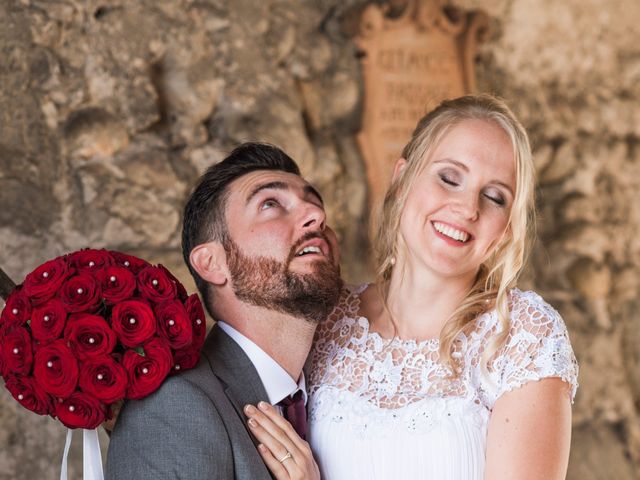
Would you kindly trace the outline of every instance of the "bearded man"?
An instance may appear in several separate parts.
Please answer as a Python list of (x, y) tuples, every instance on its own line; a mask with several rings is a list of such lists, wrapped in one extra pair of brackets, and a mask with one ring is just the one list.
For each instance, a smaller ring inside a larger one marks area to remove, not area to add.
[[(127, 402), (121, 411), (111, 437), (106, 468), (106, 479), (271, 479), (248, 431), (242, 409), (246, 405), (265, 401), (281, 407), (284, 414), (303, 411), (306, 394), (302, 369), (310, 349), (317, 323), (330, 313), (339, 299), (341, 285), (337, 247), (334, 234), (326, 225), (322, 199), (318, 192), (302, 178), (295, 162), (281, 150), (271, 145), (248, 143), (242, 145), (204, 174), (185, 206), (182, 239), (183, 254), (209, 313), (217, 321), (208, 336), (197, 367), (180, 375), (170, 377), (157, 392), (142, 400)], [(304, 436), (304, 419), (298, 415), (296, 428)]]

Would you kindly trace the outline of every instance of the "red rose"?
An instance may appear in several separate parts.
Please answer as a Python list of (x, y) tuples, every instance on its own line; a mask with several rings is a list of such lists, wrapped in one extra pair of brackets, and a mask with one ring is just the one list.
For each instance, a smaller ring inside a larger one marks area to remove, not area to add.
[(21, 375), (29, 375), (33, 362), (33, 353), (30, 334), (26, 329), (20, 326), (10, 326), (6, 329), (2, 338), (2, 350), (4, 362), (4, 371)]
[(121, 343), (125, 346), (134, 348), (140, 345), (154, 335), (156, 331), (156, 320), (151, 308), (146, 302), (139, 300), (131, 300), (117, 303), (113, 308), (111, 321), (112, 327)]
[(4, 345), (3, 347), (4, 342), (3, 338), (4, 334), (2, 329), (0, 326), (0, 376), (4, 378), (5, 377), (7, 376), (8, 372), (6, 367), (6, 363), (4, 358), (3, 351)]
[(188, 349), (179, 350), (174, 353), (173, 359), (174, 365), (171, 371), (171, 375), (172, 374), (180, 373), (182, 371), (190, 369), (196, 366), (200, 358), (200, 354), (199, 349), (188, 348)]
[(79, 385), (82, 390), (107, 404), (115, 402), (124, 398), (128, 380), (127, 374), (124, 368), (110, 356), (105, 356), (90, 359), (84, 362), (80, 368)]
[(66, 280), (62, 287), (60, 297), (65, 304), (69, 312), (73, 313), (83, 311), (96, 311), (100, 305), (100, 288), (93, 276), (87, 273), (80, 273)]
[(58, 298), (53, 298), (33, 310), (31, 317), (31, 321), (30, 325), (32, 333), (34, 339), (43, 343), (47, 343), (57, 339), (63, 331), (66, 323), (67, 315), (67, 311), (63, 303)]
[(43, 390), (57, 397), (67, 397), (74, 391), (78, 381), (78, 363), (71, 350), (66, 344), (64, 340), (60, 339), (42, 347), (36, 351), (34, 363), (34, 377)]
[(53, 403), (51, 398), (37, 383), (32, 377), (28, 377), (11, 375), (6, 380), (5, 386), (14, 398), (24, 407), (40, 415), (45, 415), (53, 413)]
[(80, 392), (75, 392), (63, 401), (55, 404), (55, 413), (57, 417), (63, 424), (69, 428), (95, 429), (106, 419), (107, 413), (103, 404), (98, 400), (90, 395)]
[(115, 304), (131, 297), (135, 291), (136, 283), (135, 276), (127, 268), (116, 266), (109, 266), (98, 272), (97, 277), (104, 299), (111, 304)]
[(108, 251), (103, 249), (99, 250), (95, 249), (85, 249), (69, 254), (66, 258), (69, 264), (76, 269), (94, 272), (99, 270), (106, 266), (113, 265), (114, 260)]
[(132, 272), (135, 275), (142, 270), (150, 265), (149, 263), (139, 258), (119, 252), (111, 251), (110, 253), (115, 260), (115, 264), (126, 268)]
[(144, 356), (139, 354), (132, 350), (127, 350), (124, 355), (123, 360), (123, 366), (127, 371), (129, 378), (129, 384), (127, 390), (126, 398), (133, 399), (137, 399), (144, 398), (158, 389), (170, 371), (172, 363), (172, 358), (171, 351), (166, 340), (159, 338), (155, 338), (144, 344)]
[(156, 306), (155, 311), (158, 326), (160, 331), (169, 342), (171, 348), (176, 349), (184, 348), (192, 343), (193, 334), (191, 322), (183, 305), (177, 300), (171, 300)]
[(163, 270), (157, 267), (149, 266), (144, 269), (138, 274), (137, 279), (138, 289), (141, 296), (155, 303), (161, 303), (164, 301), (176, 298), (176, 285), (166, 274)]
[(24, 283), (24, 292), (30, 299), (33, 305), (40, 305), (56, 295), (65, 279), (72, 273), (63, 257), (59, 257), (43, 264), (26, 276)]
[(32, 308), (28, 298), (24, 293), (23, 287), (16, 287), (6, 300), (5, 306), (0, 317), (0, 325), (4, 324), (13, 325), (21, 325), (27, 322), (30, 316)]
[(158, 264), (158, 268), (166, 274), (169, 279), (173, 281), (176, 287), (178, 297), (180, 301), (184, 303), (188, 297), (188, 294), (182, 283), (165, 267), (161, 264)]
[(104, 318), (96, 315), (86, 314), (77, 314), (71, 316), (68, 321), (64, 333), (64, 337), (79, 360), (84, 360), (90, 357), (102, 356), (112, 352), (116, 343), (116, 336)]
[(205, 313), (201, 302), (197, 294), (193, 294), (188, 298), (185, 306), (192, 324), (193, 338), (192, 348), (193, 348), (199, 351), (202, 347), (204, 343), (206, 335), (206, 328)]

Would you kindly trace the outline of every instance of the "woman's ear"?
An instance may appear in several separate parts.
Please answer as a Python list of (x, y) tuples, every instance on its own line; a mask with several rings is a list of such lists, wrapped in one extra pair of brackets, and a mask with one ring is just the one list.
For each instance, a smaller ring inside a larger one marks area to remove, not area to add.
[(403, 158), (399, 158), (396, 162), (394, 168), (392, 179), (392, 182), (397, 180), (399, 176), (407, 166), (407, 160)]
[(214, 285), (218, 286), (222, 286), (227, 282), (228, 276), (228, 272), (226, 262), (226, 252), (220, 243), (215, 241), (196, 246), (191, 252), (189, 258), (191, 266), (198, 274), (201, 278)]

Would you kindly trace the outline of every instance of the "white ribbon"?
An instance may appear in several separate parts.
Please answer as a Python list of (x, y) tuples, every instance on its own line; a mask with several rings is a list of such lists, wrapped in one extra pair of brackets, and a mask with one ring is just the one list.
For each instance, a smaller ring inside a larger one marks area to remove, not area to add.
[(68, 454), (70, 447), (73, 433), (73, 429), (68, 429), (66, 437), (66, 441), (64, 450), (61, 469), (60, 480), (67, 480), (67, 460)]
[(83, 480), (103, 480), (104, 478), (103, 474), (102, 461), (97, 429), (89, 430), (84, 429), (83, 432)]
[[(100, 447), (97, 429), (91, 430), (83, 429), (83, 480), (104, 480)], [(60, 480), (67, 480), (67, 460), (73, 434), (73, 430), (68, 428), (66, 439), (61, 468)]]

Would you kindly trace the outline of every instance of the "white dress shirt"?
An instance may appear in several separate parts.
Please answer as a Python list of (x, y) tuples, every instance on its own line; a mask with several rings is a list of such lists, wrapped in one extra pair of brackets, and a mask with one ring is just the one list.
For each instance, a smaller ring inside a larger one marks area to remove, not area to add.
[(299, 390), (301, 390), (305, 403), (307, 402), (307, 395), (304, 374), (302, 371), (297, 382), (292, 378), (284, 368), (252, 341), (228, 324), (222, 321), (217, 321), (218, 326), (236, 342), (248, 357), (257, 371), (267, 394), (270, 404), (275, 405), (288, 396), (292, 396)]

